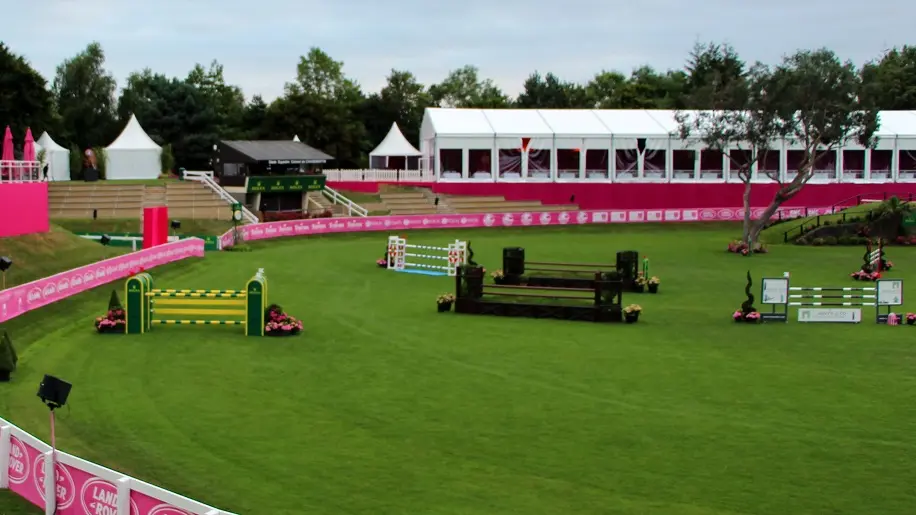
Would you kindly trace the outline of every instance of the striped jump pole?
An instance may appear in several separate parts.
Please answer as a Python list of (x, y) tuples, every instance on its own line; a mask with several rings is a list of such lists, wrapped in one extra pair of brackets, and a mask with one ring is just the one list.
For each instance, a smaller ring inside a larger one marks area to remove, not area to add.
[[(388, 264), (387, 268), (392, 270), (427, 275), (439, 275), (456, 276), (458, 267), (468, 263), (468, 250), (466, 242), (458, 240), (445, 246), (416, 245), (408, 243), (406, 238), (398, 236), (389, 236), (388, 245)], [(419, 262), (417, 260), (433, 261), (433, 263), (427, 262)], [(434, 262), (444, 260), (446, 262), (442, 264)], [(411, 261), (407, 258), (414, 258), (415, 261)], [(431, 252), (443, 252), (440, 254)]]
[[(788, 321), (788, 307), (799, 307), (799, 321), (808, 322), (861, 322), (861, 307), (874, 308), (876, 323), (885, 323), (893, 306), (900, 306), (903, 302), (903, 280), (880, 280), (870, 287), (800, 287), (790, 286), (788, 276), (780, 278), (764, 278), (761, 282), (761, 304), (773, 306), (770, 313), (760, 313), (764, 321)], [(777, 311), (777, 306), (781, 306), (783, 310)]]
[(265, 315), (267, 304), (267, 281), (262, 268), (255, 276), (249, 279), (244, 290), (158, 289), (153, 287), (152, 277), (146, 273), (136, 275), (128, 279), (126, 285), (126, 313), (128, 334), (140, 334), (151, 331), (154, 325), (243, 325), (247, 336), (263, 336), (266, 322)]

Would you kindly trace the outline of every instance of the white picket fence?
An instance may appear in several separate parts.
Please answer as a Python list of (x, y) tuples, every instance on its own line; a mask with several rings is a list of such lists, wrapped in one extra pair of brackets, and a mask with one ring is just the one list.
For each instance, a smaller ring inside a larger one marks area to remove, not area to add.
[(435, 178), (434, 174), (428, 173), (424, 173), (420, 170), (407, 170), (367, 169), (363, 170), (349, 169), (322, 170), (322, 172), (327, 178), (328, 182), (408, 182), (412, 183), (421, 182), (435, 182)]
[[(223, 511), (182, 496), (58, 450), (54, 450), (46, 443), (0, 418), (0, 489), (9, 489), (11, 480), (10, 470), (24, 469), (42, 462), (43, 470), (40, 476), (38, 471), (30, 470), (25, 481), (37, 483), (39, 477), (57, 479), (53, 481), (44, 481), (42, 497), (50, 502), (44, 502), (45, 514), (52, 515), (74, 504), (85, 502), (68, 468), (92, 477), (80, 486), (96, 479), (114, 486), (117, 496), (105, 496), (102, 500), (96, 499), (97, 504), (92, 513), (109, 513), (113, 515), (131, 515), (134, 502), (131, 498), (133, 492), (152, 498), (162, 505), (171, 506), (195, 515), (234, 515), (229, 512)], [(13, 450), (13, 439), (37, 452), (35, 456), (21, 456), (21, 447)], [(64, 502), (67, 506), (56, 506), (57, 497), (66, 496)], [(61, 485), (61, 481), (74, 484)], [(108, 489), (102, 483), (99, 488)], [(87, 513), (90, 507), (84, 506)]]
[(44, 182), (42, 167), (42, 163), (38, 161), (0, 161), (0, 183)]

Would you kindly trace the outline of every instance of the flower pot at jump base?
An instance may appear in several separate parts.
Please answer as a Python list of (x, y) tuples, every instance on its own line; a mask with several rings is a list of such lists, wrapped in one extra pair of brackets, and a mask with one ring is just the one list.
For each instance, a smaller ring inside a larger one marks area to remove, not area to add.
[(657, 284), (649, 284), (648, 287), (648, 292), (654, 294), (658, 293), (659, 285)]
[(9, 382), (11, 377), (11, 372), (6, 370), (0, 370), (0, 382)]
[(452, 307), (452, 303), (438, 303), (437, 306), (437, 311), (441, 313), (450, 311)]
[(639, 313), (635, 313), (625, 313), (624, 316), (625, 323), (635, 323), (638, 321), (639, 317)]
[(644, 293), (645, 291), (645, 285), (634, 285), (633, 288), (633, 292), (636, 293)]
[(904, 322), (908, 325), (916, 325), (916, 319), (908, 319)]

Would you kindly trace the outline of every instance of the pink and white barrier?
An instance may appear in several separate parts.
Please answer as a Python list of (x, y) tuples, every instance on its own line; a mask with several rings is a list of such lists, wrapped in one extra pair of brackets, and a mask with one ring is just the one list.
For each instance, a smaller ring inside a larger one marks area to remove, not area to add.
[(0, 291), (0, 323), (41, 307), (116, 280), (127, 277), (140, 269), (146, 269), (189, 258), (190, 257), (204, 257), (204, 241), (197, 238), (186, 239), (112, 258), (18, 286)]
[[(356, 232), (495, 227), (523, 227), (631, 223), (723, 222), (728, 221), (735, 222), (743, 219), (743, 210), (732, 208), (700, 208), (690, 209), (594, 210), (547, 212), (526, 212), (471, 214), (445, 214), (336, 218), (323, 218), (274, 222), (246, 225), (239, 228), (244, 241), (252, 241), (292, 236)], [(832, 208), (784, 208), (779, 211), (783, 217), (795, 217), (807, 215), (828, 214)], [(227, 248), (233, 245), (234, 240), (232, 230), (220, 236), (220, 248)], [(760, 217), (766, 208), (756, 208), (751, 212), (754, 217)]]
[[(233, 515), (228, 512), (222, 511), (60, 451), (53, 452), (50, 446), (8, 422), (0, 418), (0, 489), (8, 489), (50, 514), (71, 515)], [(52, 483), (45, 480), (50, 476), (56, 478)]]

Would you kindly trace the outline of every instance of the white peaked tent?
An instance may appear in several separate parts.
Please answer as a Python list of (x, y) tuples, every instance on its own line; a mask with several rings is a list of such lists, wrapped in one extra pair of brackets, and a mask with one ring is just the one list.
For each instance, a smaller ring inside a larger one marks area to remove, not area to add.
[(106, 148), (107, 156), (107, 179), (112, 180), (139, 179), (155, 179), (159, 177), (161, 169), (160, 157), (162, 148), (150, 138), (139, 123), (136, 117), (132, 115), (121, 134)]
[[(70, 151), (64, 147), (56, 143), (50, 136), (48, 132), (44, 132), (36, 142), (37, 146), (45, 151), (45, 162), (48, 166), (47, 180), (51, 181), (70, 181)], [(39, 149), (36, 148), (36, 154)]]
[(388, 133), (381, 143), (369, 154), (370, 160), (370, 168), (375, 169), (387, 169), (391, 167), (405, 169), (419, 169), (419, 158), (421, 154), (414, 146), (409, 143), (400, 130), (396, 123), (393, 123)]
[(294, 135), (293, 141), (296, 142), (301, 142), (298, 136), (299, 135)]

